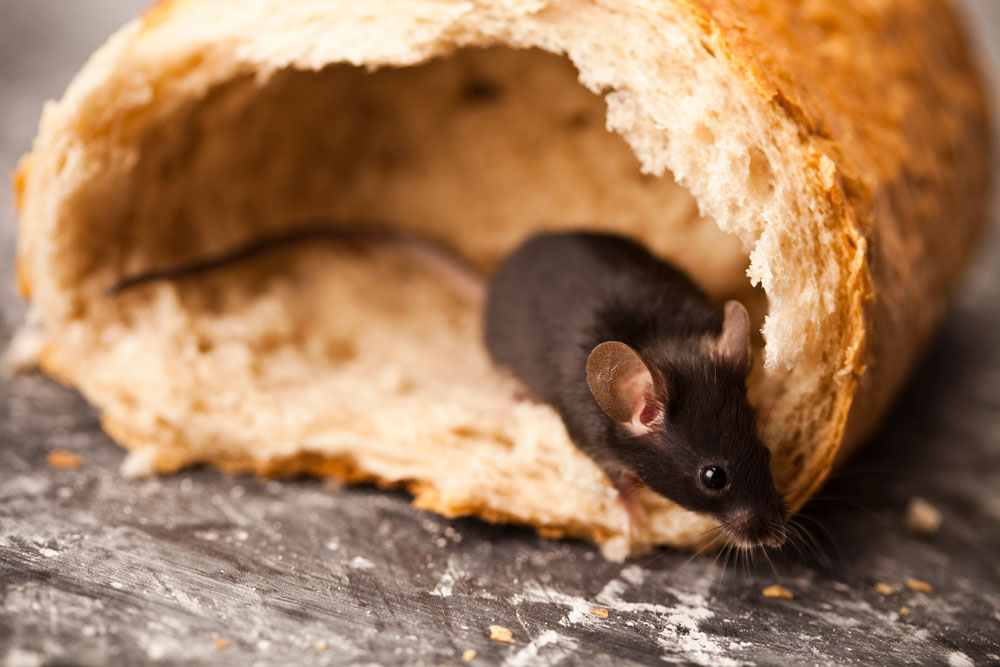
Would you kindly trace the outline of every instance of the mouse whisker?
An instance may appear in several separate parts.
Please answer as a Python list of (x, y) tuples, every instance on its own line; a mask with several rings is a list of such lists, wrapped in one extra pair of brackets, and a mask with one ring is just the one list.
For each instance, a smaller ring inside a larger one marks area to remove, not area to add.
[(803, 525), (800, 522), (796, 527), (802, 543), (815, 558), (823, 567), (828, 569), (832, 568), (833, 563), (829, 557), (820, 546), (815, 536)]
[(826, 495), (818, 495), (810, 498), (810, 504), (818, 503), (837, 503), (866, 514), (871, 519), (877, 523), (882, 524), (884, 520), (869, 508), (847, 500), (841, 497)]
[(801, 550), (800, 543), (803, 539), (800, 533), (800, 529), (795, 525), (790, 522), (786, 527), (789, 537), (787, 544), (794, 549), (799, 559), (803, 561), (807, 560), (805, 553)]
[[(721, 589), (731, 554), (732, 546), (728, 541), (720, 552), (720, 555), (724, 556), (722, 564), (722, 569), (719, 576), (719, 580), (717, 585), (716, 596), (717, 598), (721, 593)], [(716, 561), (718, 561), (718, 556), (717, 554)]]
[(851, 467), (835, 470), (825, 479), (824, 484), (828, 484), (840, 480), (853, 478), (870, 475), (876, 475), (894, 477), (898, 478), (902, 476), (898, 469), (871, 466), (869, 467)]
[(780, 576), (775, 565), (773, 561), (768, 554), (766, 549), (762, 549), (761, 551), (764, 557), (776, 579), (780, 580)]
[(775, 404), (773, 401), (769, 407), (760, 430), (762, 434), (761, 438), (765, 445), (768, 446), (769, 436), (767, 430), (770, 418)]
[(831, 543), (835, 543), (835, 540), (832, 534), (820, 521), (806, 514), (798, 514), (795, 518), (800, 521), (804, 520), (809, 522), (814, 525), (823, 532), (827, 539), (829, 539)]
[(717, 565), (720, 558), (725, 550), (725, 543), (715, 554), (715, 556), (713, 559), (712, 566), (714, 569)]
[(822, 532), (827, 542), (833, 550), (835, 556), (839, 559), (840, 555), (837, 549), (837, 543), (833, 535), (820, 521), (805, 514), (801, 514), (796, 517), (799, 521), (799, 525), (805, 533), (812, 538), (818, 549), (820, 549), (819, 540), (808, 531), (802, 521), (808, 521)]
[[(707, 538), (705, 542), (683, 565), (678, 568), (677, 572), (679, 572), (689, 565), (696, 557), (710, 550), (719, 546), (719, 540), (717, 535)], [(677, 545), (677, 549), (686, 549), (705, 537), (723, 530), (723, 525), (717, 525), (687, 539), (681, 542)], [(650, 555), (641, 561), (641, 566), (645, 568), (651, 567), (661, 560), (665, 558), (671, 551), (660, 549), (658, 552)]]
[(720, 524), (702, 532), (686, 541), (683, 546), (687, 547), (707, 536), (712, 536), (707, 539), (705, 544), (699, 552), (718, 546), (718, 539), (721, 533), (725, 530), (724, 526)]
[(735, 571), (735, 566), (736, 552), (735, 545), (729, 544), (727, 549), (726, 558), (723, 565), (723, 568), (720, 580), (719, 592), (721, 593), (721, 588), (725, 582), (725, 578), (731, 559), (733, 560), (734, 573)]
[[(676, 572), (678, 574), (682, 572), (687, 567), (697, 558), (709, 549), (717, 546), (718, 544), (717, 540), (713, 539), (713, 540), (708, 541), (691, 556), (685, 563), (680, 566)], [(721, 530), (721, 526), (719, 526), (706, 532), (706, 533)]]

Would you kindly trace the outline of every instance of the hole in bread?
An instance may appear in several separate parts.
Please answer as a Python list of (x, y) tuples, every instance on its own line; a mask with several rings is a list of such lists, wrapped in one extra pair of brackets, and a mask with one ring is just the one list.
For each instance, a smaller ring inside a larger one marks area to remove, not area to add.
[[(446, 243), (487, 275), (515, 245), (537, 230), (588, 228), (613, 231), (642, 239), (654, 252), (684, 268), (717, 302), (736, 297), (746, 304), (758, 330), (769, 307), (764, 293), (749, 286), (745, 245), (700, 214), (696, 200), (670, 176), (644, 173), (631, 147), (603, 124), (608, 103), (579, 83), (577, 69), (565, 58), (536, 50), (465, 49), (419, 66), (374, 71), (338, 64), (319, 71), (282, 70), (263, 81), (249, 74), (222, 84), (134, 131), (136, 162), (80, 195), (92, 199), (77, 246), (87, 248), (79, 271), (102, 289), (126, 275), (210, 256), (306, 222), (328, 221), (331, 226), (373, 221)], [(519, 384), (491, 364), (481, 343), (480, 310), (439, 274), (391, 246), (352, 252), (334, 243), (314, 242), (264, 255), (201, 276), (142, 286), (105, 303), (107, 320), (126, 324), (139, 345), (108, 347), (106, 364), (166, 413), (209, 442), (241, 443), (263, 462), (301, 446), (332, 456), (350, 454), (375, 475), (395, 479), (433, 479), (428, 467), (463, 458), (462, 440), (477, 438), (502, 443), (503, 456), (526, 457), (541, 439), (566, 437), (553, 410), (523, 399)], [(751, 151), (742, 161), (753, 197), (769, 189), (774, 176), (765, 154)], [(151, 374), (129, 357), (146, 345), (169, 361), (194, 342), (199, 354)], [(722, 143), (707, 124), (691, 129), (707, 166)], [(752, 398), (761, 392), (768, 376), (758, 368), (750, 379)], [(426, 442), (435, 442), (441, 461), (426, 462)]]
[(749, 178), (748, 182), (749, 190), (752, 196), (760, 198), (767, 197), (770, 193), (774, 191), (774, 174), (768, 158), (760, 148), (756, 147), (751, 147), (748, 152), (749, 154)]
[(710, 128), (702, 123), (698, 123), (694, 129), (694, 134), (695, 140), (706, 148), (709, 148), (715, 141), (714, 134)]

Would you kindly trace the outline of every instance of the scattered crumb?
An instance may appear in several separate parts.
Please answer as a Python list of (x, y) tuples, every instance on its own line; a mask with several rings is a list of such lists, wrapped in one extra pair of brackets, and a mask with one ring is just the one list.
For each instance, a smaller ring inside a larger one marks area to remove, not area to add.
[(497, 625), (489, 625), (490, 639), (495, 641), (507, 643), (515, 643), (511, 630), (505, 627)]
[(896, 588), (886, 583), (877, 582), (874, 587), (876, 591), (880, 594), (884, 596), (892, 595), (896, 593)]
[(911, 578), (910, 578), (905, 581), (907, 587), (915, 591), (927, 593), (933, 593), (933, 586), (927, 582)]
[(327, 642), (321, 640), (314, 643), (314, 647), (316, 651), (323, 651), (327, 650), (328, 646)]
[(225, 650), (228, 646), (228, 642), (224, 639), (218, 637), (215, 641), (215, 645), (218, 650)]
[(608, 610), (603, 608), (595, 608), (589, 610), (589, 613), (593, 615), (598, 616), (602, 618), (608, 618), (609, 614)]
[(791, 591), (778, 584), (774, 584), (763, 589), (762, 593), (765, 598), (790, 599), (794, 597)]
[(79, 468), (82, 463), (81, 457), (74, 453), (63, 450), (52, 450), (47, 457), (47, 463), (50, 467), (64, 469), (74, 469)]
[(900, 607), (899, 613), (902, 615), (907, 615), (911, 612), (911, 608), (905, 605)]
[(477, 653), (474, 649), (468, 649), (463, 652), (461, 657), (463, 662), (469, 663), (476, 657)]
[(919, 497), (914, 497), (910, 500), (905, 517), (905, 527), (911, 534), (919, 536), (930, 536), (937, 532), (942, 522), (942, 513), (927, 501)]

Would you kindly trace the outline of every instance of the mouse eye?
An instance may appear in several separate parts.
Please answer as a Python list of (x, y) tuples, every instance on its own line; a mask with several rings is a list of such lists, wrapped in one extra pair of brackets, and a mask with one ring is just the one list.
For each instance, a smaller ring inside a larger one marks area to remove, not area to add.
[(702, 468), (700, 472), (700, 481), (705, 487), (711, 490), (719, 490), (726, 486), (727, 480), (726, 473), (720, 466), (710, 465)]

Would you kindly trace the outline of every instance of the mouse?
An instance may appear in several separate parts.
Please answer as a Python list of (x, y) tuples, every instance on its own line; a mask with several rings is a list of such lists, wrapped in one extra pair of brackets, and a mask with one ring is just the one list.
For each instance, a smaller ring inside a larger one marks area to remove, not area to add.
[(606, 473), (626, 510), (626, 531), (630, 539), (646, 520), (637, 496), (643, 486), (684, 508), (716, 519), (730, 544), (779, 548), (785, 541), (788, 509), (773, 480), (769, 450), (758, 436), (756, 414), (747, 397), (746, 379), (751, 367), (749, 313), (739, 301), (730, 300), (720, 310), (685, 273), (636, 242), (619, 235), (588, 231), (543, 232), (527, 239), (502, 261), (488, 284), (484, 312), (484, 342), (493, 361), (521, 381), (533, 397), (557, 410), (573, 443)]
[(267, 233), (222, 252), (168, 265), (146, 269), (119, 279), (105, 290), (105, 296), (114, 297), (152, 283), (178, 280), (199, 275), (240, 263), (284, 247), (313, 242), (324, 242), (347, 247), (383, 245), (407, 252), (441, 275), (452, 288), (469, 300), (481, 303), (484, 297), (486, 282), (484, 276), (459, 253), (442, 242), (399, 229), (384, 223), (372, 221), (346, 222), (331, 220), (306, 220), (290, 223), (278, 231)]

